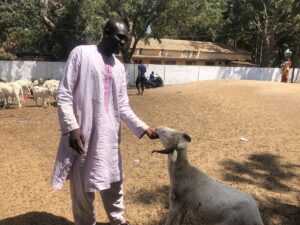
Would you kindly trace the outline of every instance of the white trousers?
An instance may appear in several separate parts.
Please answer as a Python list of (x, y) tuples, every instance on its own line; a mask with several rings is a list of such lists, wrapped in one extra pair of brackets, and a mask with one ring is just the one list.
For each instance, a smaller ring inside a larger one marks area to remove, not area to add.
[[(70, 187), (72, 203), (72, 207), (75, 225), (96, 225), (96, 220), (95, 211), (93, 203), (95, 198), (95, 192), (85, 192), (84, 187), (84, 180), (83, 173), (84, 171), (81, 167), (81, 160), (76, 160), (73, 166), (70, 178)], [(111, 225), (119, 225), (126, 222), (123, 216), (124, 212), (123, 189), (122, 182), (111, 183), (111, 187), (112, 188), (100, 191), (100, 193), (105, 210), (110, 221)]]

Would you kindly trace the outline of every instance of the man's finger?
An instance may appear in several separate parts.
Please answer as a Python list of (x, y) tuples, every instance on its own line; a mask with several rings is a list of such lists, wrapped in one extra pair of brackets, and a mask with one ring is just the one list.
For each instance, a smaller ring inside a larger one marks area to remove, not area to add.
[(159, 138), (158, 134), (155, 132), (152, 133), (152, 138), (155, 139)]
[(85, 139), (83, 135), (81, 133), (80, 137), (83, 147), (85, 144)]
[(151, 130), (148, 134), (149, 138), (153, 139), (157, 139), (158, 137), (157, 133), (155, 131)]
[(85, 153), (84, 152), (84, 147), (82, 141), (80, 141), (82, 140), (78, 141), (77, 145), (78, 143), (78, 152), (81, 154)]
[(73, 149), (77, 151), (77, 147), (75, 142), (71, 140), (69, 142), (69, 146)]

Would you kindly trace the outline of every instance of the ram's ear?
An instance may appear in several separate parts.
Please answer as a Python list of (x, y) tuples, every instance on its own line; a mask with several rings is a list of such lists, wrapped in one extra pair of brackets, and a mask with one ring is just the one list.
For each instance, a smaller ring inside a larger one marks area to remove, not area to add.
[(182, 136), (187, 142), (191, 142), (191, 138), (188, 134), (184, 133), (183, 132)]

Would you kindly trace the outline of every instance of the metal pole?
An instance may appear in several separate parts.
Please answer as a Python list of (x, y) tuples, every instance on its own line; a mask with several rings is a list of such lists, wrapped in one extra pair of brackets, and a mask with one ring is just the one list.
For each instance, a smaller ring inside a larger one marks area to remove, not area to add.
[(291, 79), (291, 83), (293, 83), (294, 79), (294, 67), (295, 69), (294, 62), (294, 51), (292, 51), (292, 53), (290, 57), (291, 61), (292, 73)]
[(293, 60), (291, 66), (292, 64), (292, 70), (291, 83), (294, 83), (294, 73), (295, 69), (294, 62)]

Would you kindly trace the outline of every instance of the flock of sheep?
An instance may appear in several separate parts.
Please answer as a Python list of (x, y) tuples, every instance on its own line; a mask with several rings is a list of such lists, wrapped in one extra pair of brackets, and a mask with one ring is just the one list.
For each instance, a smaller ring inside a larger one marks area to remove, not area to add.
[(20, 109), (25, 102), (25, 97), (32, 96), (34, 100), (36, 105), (40, 105), (46, 108), (50, 103), (50, 99), (52, 98), (56, 101), (57, 92), (59, 83), (59, 80), (43, 80), (41, 79), (32, 81), (23, 79), (22, 80), (18, 80), (11, 82), (0, 81), (0, 101), (2, 108), (6, 108), (12, 105), (16, 105)]

